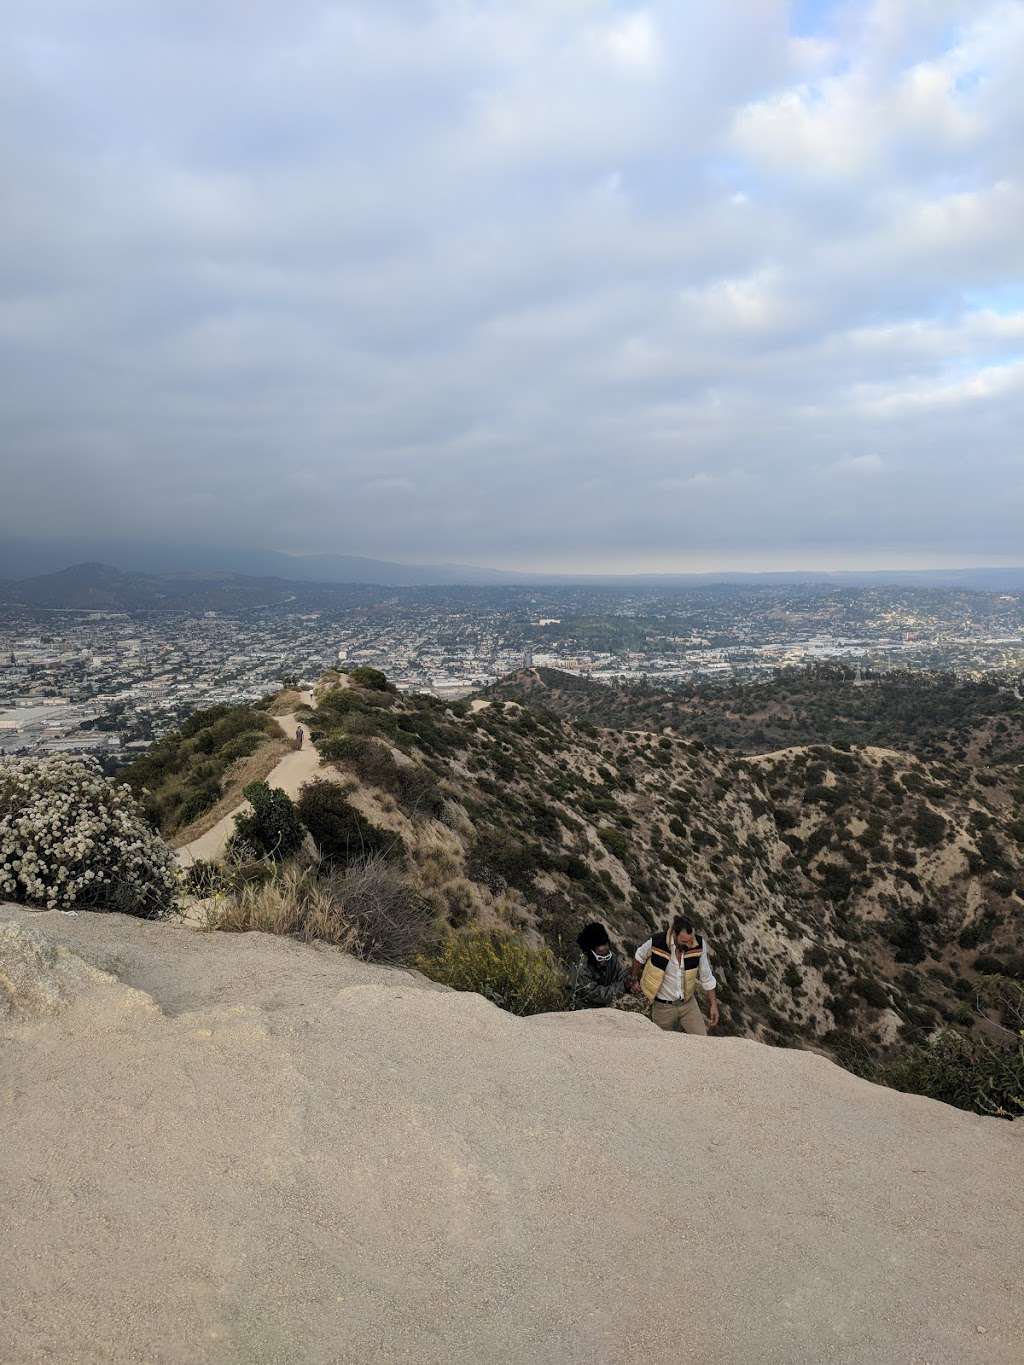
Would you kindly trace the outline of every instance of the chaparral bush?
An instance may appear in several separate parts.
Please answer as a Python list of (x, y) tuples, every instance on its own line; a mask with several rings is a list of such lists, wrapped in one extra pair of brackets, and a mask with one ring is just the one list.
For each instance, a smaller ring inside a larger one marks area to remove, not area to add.
[(177, 882), (171, 849), (150, 827), (129, 787), (108, 782), (95, 759), (61, 757), (8, 759), (0, 763), (0, 894), (19, 902), (64, 909), (79, 907), (115, 910), (148, 918), (162, 917), (173, 908)]
[(350, 863), (343, 869), (322, 864), (302, 866), (297, 862), (274, 866), (267, 881), (240, 886), (208, 911), (206, 928), (231, 932), (260, 931), (331, 943), (365, 960), (390, 964), (407, 963), (433, 936), (434, 910), (403, 874), (379, 855)]
[(349, 671), (349, 681), (353, 686), (369, 690), (386, 691), (391, 688), (386, 676), (382, 671), (370, 667), (362, 666)]
[(478, 993), (513, 1014), (525, 1015), (567, 1009), (566, 977), (549, 951), (532, 949), (523, 940), (506, 934), (478, 930), (462, 934), (451, 935), (435, 953), (417, 958), (414, 965), (430, 978), (458, 990)]
[(968, 1037), (954, 1029), (944, 1030), (928, 1043), (908, 1050), (881, 1068), (875, 1079), (893, 1088), (931, 1097), (957, 1107), (990, 1116), (1012, 1119), (1024, 1116), (1024, 1033), (998, 1044), (979, 1037)]
[(234, 856), (268, 857), (275, 861), (281, 861), (298, 851), (304, 840), (305, 832), (294, 803), (284, 790), (270, 787), (266, 782), (260, 781), (249, 784), (242, 791), (252, 810), (235, 815), (236, 832), (229, 841), (228, 852)]
[(340, 866), (376, 854), (400, 860), (405, 856), (405, 845), (400, 835), (373, 825), (348, 801), (339, 783), (316, 779), (304, 785), (300, 792), (297, 807), (299, 817), (314, 839), (321, 857), (327, 862)]

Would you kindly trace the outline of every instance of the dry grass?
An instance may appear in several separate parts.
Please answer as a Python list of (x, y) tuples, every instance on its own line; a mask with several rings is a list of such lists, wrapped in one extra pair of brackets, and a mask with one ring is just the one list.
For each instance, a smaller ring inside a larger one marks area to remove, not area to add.
[(379, 856), (349, 864), (344, 870), (328, 869), (321, 863), (302, 865), (296, 861), (279, 868), (266, 882), (245, 886), (207, 910), (204, 928), (228, 932), (262, 932), (326, 942), (367, 961), (397, 965), (411, 960), (431, 937), (434, 929), (434, 911), (400, 871)]
[(317, 877), (314, 867), (290, 863), (263, 883), (243, 886), (228, 897), (209, 908), (205, 927), (228, 932), (263, 932), (300, 938), (305, 941), (317, 939), (329, 942), (347, 951), (353, 951), (356, 943), (356, 930), (345, 915), (331, 887)]
[(298, 708), (306, 705), (304, 694), (296, 689), (284, 689), (276, 695), (274, 699), (266, 708), (267, 712), (273, 716), (277, 716), (293, 714)]

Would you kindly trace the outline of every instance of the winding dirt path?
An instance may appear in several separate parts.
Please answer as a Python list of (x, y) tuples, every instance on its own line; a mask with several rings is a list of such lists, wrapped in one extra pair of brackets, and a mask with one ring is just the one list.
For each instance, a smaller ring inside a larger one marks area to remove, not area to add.
[[(265, 780), (269, 786), (282, 789), (292, 798), (296, 798), (302, 786), (316, 775), (320, 766), (320, 756), (310, 739), (307, 731), (301, 749), (289, 751), (271, 771)], [(242, 802), (202, 835), (175, 850), (179, 866), (187, 866), (200, 859), (210, 861), (216, 860), (222, 856), (228, 840), (235, 830), (234, 816), (246, 808), (248, 802)], [(293, 737), (300, 722), (295, 712), (275, 717), (287, 736)], [(314, 705), (312, 692), (304, 692), (301, 699), (309, 705)]]

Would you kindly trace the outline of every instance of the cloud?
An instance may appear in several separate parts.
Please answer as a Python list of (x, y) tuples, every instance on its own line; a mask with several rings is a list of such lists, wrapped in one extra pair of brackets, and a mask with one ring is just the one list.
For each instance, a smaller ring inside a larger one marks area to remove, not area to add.
[(849, 457), (838, 461), (832, 466), (833, 471), (842, 475), (849, 475), (861, 478), (869, 478), (874, 477), (882, 473), (885, 467), (884, 461), (875, 453)]
[(374, 497), (389, 498), (394, 496), (413, 495), (416, 491), (416, 485), (410, 478), (394, 477), (381, 477), (368, 480), (361, 485), (361, 493)]
[(520, 4), (228, 0), (222, 5), (14, 0), (0, 58), (0, 170), (6, 189), (0, 225), (0, 532), (104, 533), (129, 525), (148, 538), (209, 540), (504, 565), (684, 565), (710, 555), (815, 562), (824, 538), (856, 555), (1024, 554), (1018, 453), (1024, 397), (1024, 179), (1022, 175), (1024, 7), (1012, 0), (893, 0), (794, 7), (782, 0), (735, 0), (730, 6), (525, 0)]

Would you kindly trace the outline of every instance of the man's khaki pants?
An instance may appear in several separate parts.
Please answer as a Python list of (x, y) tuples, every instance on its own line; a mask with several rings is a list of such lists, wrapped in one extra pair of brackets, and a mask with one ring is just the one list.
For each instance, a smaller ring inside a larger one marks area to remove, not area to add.
[(655, 1000), (652, 1005), (651, 1014), (652, 1021), (660, 1028), (667, 1031), (681, 1031), (693, 1035), (706, 1036), (706, 1028), (704, 1019), (695, 996), (688, 1001), (666, 1002)]

